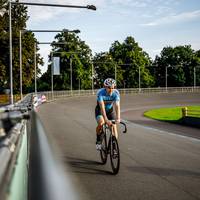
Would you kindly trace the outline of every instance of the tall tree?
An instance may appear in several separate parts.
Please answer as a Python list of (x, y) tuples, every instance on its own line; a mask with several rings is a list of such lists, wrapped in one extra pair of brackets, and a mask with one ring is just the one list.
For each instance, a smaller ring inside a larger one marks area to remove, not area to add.
[(179, 86), (193, 86), (194, 81), (193, 70), (194, 72), (194, 67), (198, 65), (198, 57), (193, 50), (190, 45), (186, 45), (184, 46), (168, 47), (164, 47), (159, 58), (157, 55), (153, 64), (153, 65), (155, 69), (154, 73), (156, 81), (156, 85), (159, 86), (165, 86), (166, 80), (166, 71), (167, 73), (167, 82), (168, 86), (178, 87)]
[(111, 55), (107, 52), (102, 52), (97, 54), (96, 54), (93, 59), (94, 67), (95, 79), (94, 84), (96, 88), (102, 87), (103, 85), (103, 81), (107, 78), (115, 78), (115, 74), (116, 72), (117, 80), (117, 84), (121, 82), (122, 78), (122, 71), (121, 69), (113, 59)]
[[(5, 88), (9, 88), (10, 79), (9, 56), (9, 23), (8, 0), (2, 0), (0, 4), (0, 56), (1, 54), (0, 61), (0, 73), (1, 79), (0, 84), (0, 88), (4, 89)], [(19, 92), (19, 77), (20, 73), (19, 64), (19, 31), (26, 29), (26, 23), (28, 19), (27, 11), (27, 7), (23, 5), (17, 4), (12, 4), (12, 30), (13, 52), (13, 85), (14, 93)], [(23, 54), (23, 58), (22, 62), (23, 66), (23, 85), (25, 89), (30, 86), (34, 78), (34, 65), (33, 61), (34, 57), (34, 47), (33, 45), (36, 40), (33, 34), (29, 33), (22, 35)], [(42, 60), (39, 54), (37, 54), (37, 62), (42, 64)], [(20, 0), (16, 0), (17, 3)], [(39, 69), (38, 72), (39, 74)]]
[(123, 73), (123, 78), (119, 84), (119, 86), (124, 87), (132, 88), (135, 87), (139, 87), (139, 77), (141, 82), (141, 87), (150, 87), (154, 84), (154, 80), (149, 71), (149, 69), (151, 66), (151, 62), (150, 58), (147, 53), (142, 50), (142, 49), (134, 39), (134, 38), (130, 36), (125, 39), (125, 40), (122, 44), (117, 41), (114, 42), (111, 47), (109, 51), (109, 52), (112, 56), (115, 62), (117, 62), (120, 67), (121, 65), (121, 69)]

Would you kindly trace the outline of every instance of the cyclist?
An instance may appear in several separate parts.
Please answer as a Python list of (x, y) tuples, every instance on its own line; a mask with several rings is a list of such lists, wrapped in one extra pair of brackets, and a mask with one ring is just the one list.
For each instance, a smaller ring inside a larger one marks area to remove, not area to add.
[[(101, 88), (97, 93), (97, 104), (95, 110), (95, 114), (98, 125), (97, 124), (96, 131), (97, 137), (96, 142), (96, 146), (97, 150), (101, 150), (101, 133), (103, 124), (105, 124), (105, 123), (109, 126), (113, 126), (113, 131), (115, 135), (116, 138), (118, 138), (118, 134), (116, 124), (112, 124), (113, 123), (109, 120), (116, 120), (116, 123), (119, 123), (120, 121), (120, 95), (118, 90), (114, 88), (116, 87), (116, 82), (115, 80), (111, 78), (107, 78), (104, 82), (104, 88)], [(114, 111), (115, 108), (115, 113)], [(114, 106), (114, 110), (113, 108)]]

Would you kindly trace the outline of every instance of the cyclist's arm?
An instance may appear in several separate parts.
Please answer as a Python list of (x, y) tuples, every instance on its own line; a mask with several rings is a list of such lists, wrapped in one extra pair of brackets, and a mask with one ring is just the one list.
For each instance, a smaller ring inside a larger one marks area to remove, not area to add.
[(106, 123), (108, 120), (105, 109), (105, 105), (103, 101), (100, 101), (98, 102), (100, 106), (101, 112)]
[(117, 101), (113, 104), (115, 105), (116, 117), (116, 121), (119, 122), (120, 122), (120, 101)]

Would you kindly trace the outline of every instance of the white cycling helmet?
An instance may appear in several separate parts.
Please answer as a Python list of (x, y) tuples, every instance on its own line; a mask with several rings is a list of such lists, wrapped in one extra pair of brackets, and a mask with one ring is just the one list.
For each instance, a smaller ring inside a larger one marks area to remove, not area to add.
[(111, 78), (107, 78), (106, 80), (105, 78), (104, 85), (106, 87), (112, 87), (113, 85), (116, 86), (116, 81), (115, 80)]

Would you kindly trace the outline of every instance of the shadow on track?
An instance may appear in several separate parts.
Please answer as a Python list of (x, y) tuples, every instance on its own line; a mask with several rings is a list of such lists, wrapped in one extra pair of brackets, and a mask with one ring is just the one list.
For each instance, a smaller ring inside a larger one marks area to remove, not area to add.
[(128, 167), (128, 169), (137, 173), (138, 171), (138, 173), (151, 174), (162, 176), (188, 176), (196, 178), (200, 178), (200, 173), (198, 172), (191, 171), (182, 169), (175, 169), (165, 168), (149, 167), (138, 167), (134, 166), (136, 167)]
[(96, 174), (103, 175), (112, 175), (112, 173), (106, 170), (101, 169), (97, 168), (100, 166), (102, 168), (103, 166), (101, 162), (93, 161), (94, 160), (89, 160), (78, 158), (68, 157), (64, 157), (66, 158), (66, 162), (70, 167), (72, 171), (72, 172), (77, 173), (82, 173), (91, 174), (98, 175)]

